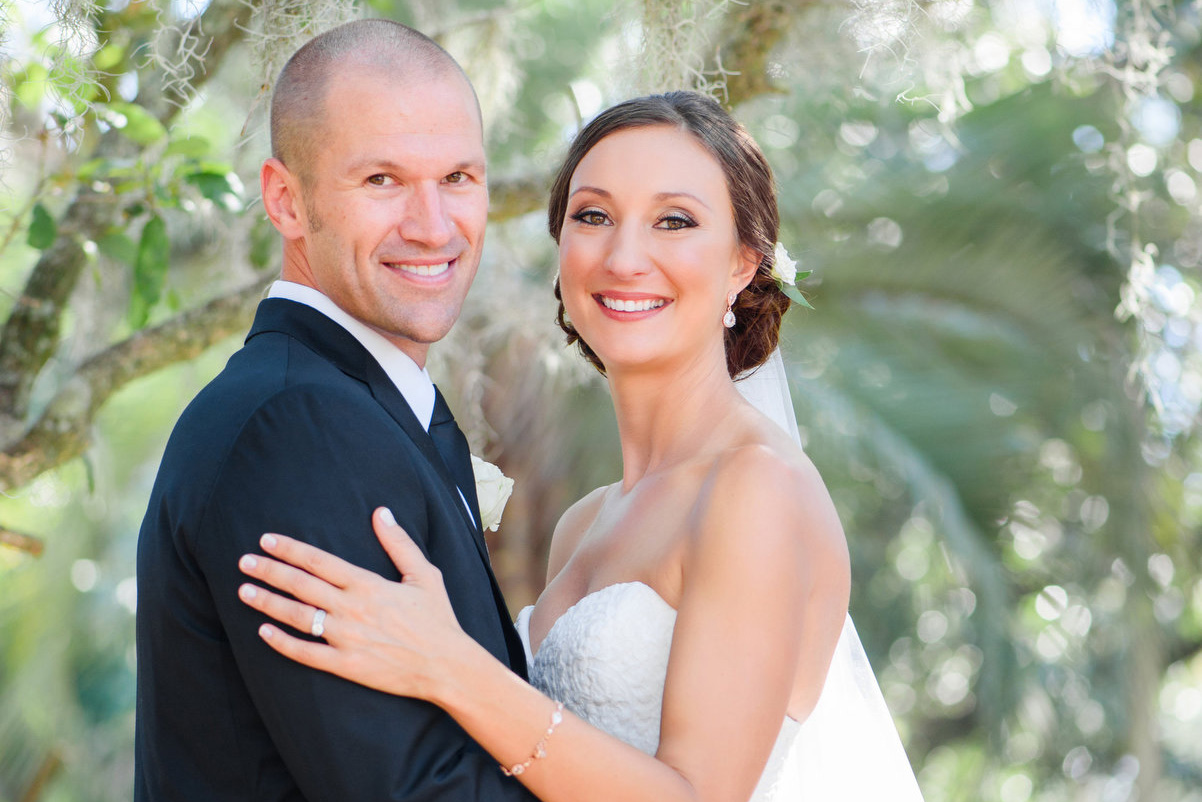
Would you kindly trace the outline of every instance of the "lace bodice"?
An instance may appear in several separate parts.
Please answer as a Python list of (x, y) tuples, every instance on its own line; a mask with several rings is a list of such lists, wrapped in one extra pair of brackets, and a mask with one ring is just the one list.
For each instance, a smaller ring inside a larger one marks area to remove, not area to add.
[[(531, 683), (593, 725), (653, 756), (658, 748), (663, 691), (676, 616), (676, 611), (645, 583), (631, 582), (608, 586), (586, 596), (569, 609), (552, 625), (535, 656), (530, 654), (529, 619), (532, 608), (523, 609), (516, 624), (526, 648)], [(794, 720), (786, 718), (751, 802), (770, 802), (774, 797), (774, 788), (786, 755), (799, 727)]]

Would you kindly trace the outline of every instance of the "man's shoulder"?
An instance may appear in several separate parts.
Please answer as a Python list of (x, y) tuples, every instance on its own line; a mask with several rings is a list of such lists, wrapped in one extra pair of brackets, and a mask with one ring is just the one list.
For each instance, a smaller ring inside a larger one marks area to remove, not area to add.
[(203, 508), (214, 491), (224, 481), (252, 481), (256, 475), (298, 462), (312, 465), (317, 456), (338, 453), (366, 455), (387, 449), (399, 460), (409, 459), (398, 426), (373, 396), (371, 388), (287, 334), (269, 332), (255, 336), (231, 357), (224, 369), (189, 403), (176, 423), (166, 445), (152, 496), (191, 509), (194, 503)]
[(282, 395), (297, 394), (326, 394), (370, 399), (370, 392), (366, 386), (311, 350), (304, 344), (285, 334), (268, 332), (256, 336), (231, 356), (224, 369), (203, 388), (186, 408), (177, 425), (183, 425), (198, 417), (234, 419), (247, 417), (264, 404)]
[(223, 370), (187, 405), (174, 427), (164, 457), (164, 466), (180, 460), (191, 464), (191, 471), (215, 469), (237, 442), (242, 432), (257, 421), (269, 419), (281, 436), (302, 435), (306, 429), (325, 422), (352, 420), (358, 428), (377, 418), (383, 421), (387, 415), (375, 400), (369, 387), (297, 340), (283, 333), (267, 332), (254, 337), (230, 358)]

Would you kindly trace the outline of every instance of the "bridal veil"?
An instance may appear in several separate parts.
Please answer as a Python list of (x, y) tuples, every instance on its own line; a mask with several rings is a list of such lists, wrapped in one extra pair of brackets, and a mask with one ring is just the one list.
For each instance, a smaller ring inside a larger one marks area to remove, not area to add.
[[(844, 802), (877, 802), (921, 802), (922, 796), (900, 738), (853, 623), (848, 614), (835, 651), (821, 695), (811, 715), (801, 725), (770, 797), (775, 802)], [(735, 382), (746, 399), (783, 428), (800, 444), (800, 438), (779, 347), (764, 365)]]

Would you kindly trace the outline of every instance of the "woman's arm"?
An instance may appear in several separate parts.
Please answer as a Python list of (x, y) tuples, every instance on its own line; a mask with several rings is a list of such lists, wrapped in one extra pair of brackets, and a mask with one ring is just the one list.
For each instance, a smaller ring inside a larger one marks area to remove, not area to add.
[[(697, 532), (684, 568), (686, 574), (670, 662), (657, 760), (567, 714), (546, 741), (546, 758), (534, 760), (519, 779), (546, 802), (717, 800), (742, 802), (750, 796), (783, 720), (801, 648), (825, 642), (825, 628), (810, 621), (843, 620), (847, 597), (829, 593), (826, 577), (839, 575), (840, 530), (832, 531), (825, 515), (810, 523), (805, 506), (817, 492), (798, 492), (796, 472), (761, 448), (736, 455), (711, 478), (716, 491), (697, 522)], [(265, 639), (280, 652), (303, 663), (391, 693), (421, 697), (446, 709), (477, 741), (507, 767), (525, 762), (546, 731), (555, 704), (507, 670), (459, 629), (441, 591), (441, 578), (406, 535), (376, 514), (377, 533), (405, 578), (398, 585), (338, 563), (322, 553), (281, 537), (265, 549), (305, 571), (260, 558), (244, 571), (298, 597), (297, 603), (260, 589), (246, 602), (277, 619), (307, 632), (316, 606), (329, 610), (325, 635), (329, 645), (293, 638), (274, 626), (264, 630)], [(798, 612), (806, 604), (818, 606), (822, 613)]]
[[(792, 699), (818, 698), (847, 612), (849, 569), (845, 538), (826, 489), (812, 465), (788, 465), (765, 447), (744, 447), (726, 457), (708, 479), (701, 497), (706, 501), (683, 565), (683, 588), (665, 691), (659, 757), (690, 777), (704, 776), (719, 798), (745, 800), (751, 795)], [(814, 704), (811, 700), (797, 716), (803, 719)]]
[[(425, 560), (419, 549), (382, 507), (372, 516), (377, 535), (403, 576), (401, 583), (393, 583), (294, 539), (279, 535), (264, 535), (261, 545), (275, 560), (247, 554), (238, 564), (244, 573), (296, 597), (297, 602), (249, 583), (238, 592), (244, 603), (301, 632), (309, 632), (316, 610), (327, 610), (323, 636), (327, 643), (294, 637), (273, 624), (262, 625), (259, 633), (270, 646), (292, 660), (385, 692), (424, 699), (446, 709), (470, 735), (507, 768), (527, 761), (548, 727), (555, 703), (518, 677), (460, 629), (442, 589), (440, 571)], [(546, 757), (535, 761), (517, 778), (546, 802), (689, 801), (715, 798), (697, 794), (680, 774), (659, 761), (585, 723), (565, 710), (563, 719), (546, 742)]]

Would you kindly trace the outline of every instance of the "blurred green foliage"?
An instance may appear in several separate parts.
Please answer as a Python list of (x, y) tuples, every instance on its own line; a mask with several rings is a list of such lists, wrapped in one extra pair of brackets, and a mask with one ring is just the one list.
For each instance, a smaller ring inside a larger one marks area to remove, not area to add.
[[(1202, 462), (1194, 429), (1202, 393), (1198, 293), (1202, 241), (1197, 184), (1202, 167), (1198, 9), (1193, 4), (986, 1), (775, 3), (430, 2), (373, 0), (358, 12), (393, 17), (437, 35), (476, 80), (486, 118), (494, 201), (525, 181), (537, 194), (580, 120), (644, 87), (650, 57), (698, 68), (720, 97), (723, 77), (712, 54), (752, 12), (773, 13), (784, 34), (767, 61), (776, 90), (740, 97), (734, 111), (762, 144), (779, 177), (783, 241), (810, 276), (803, 287), (817, 308), (788, 315), (783, 339), (802, 434), (836, 501), (853, 551), (853, 613), (929, 800), (1202, 800), (1202, 543)], [(303, 33), (357, 9), (337, 0), (258, 4), (241, 40), (205, 65), (204, 89), (169, 115), (145, 99), (161, 35), (230, 2), (114, 0), (68, 5), (83, 14), (59, 22), (37, 3), (0, 4), (7, 139), (0, 219), (0, 306), (10, 315), (34, 264), (72, 234), (72, 203), (98, 195), (118, 211), (83, 247), (88, 266), (73, 288), (53, 356), (39, 372), (21, 421), (33, 422), (94, 353), (269, 273), (279, 252), (254, 198), (269, 70)], [(41, 556), (0, 544), (0, 800), (128, 800), (132, 783), (134, 555), (136, 532), (166, 435), (183, 406), (241, 342), (235, 335), (202, 354), (126, 384), (95, 415), (85, 456), (55, 466), (0, 498), (0, 527), (42, 540)], [(559, 513), (580, 494), (620, 475), (616, 433), (604, 385), (560, 346), (549, 289), (556, 257), (536, 201), (494, 220), (485, 264), (461, 322), (433, 365), (471, 429), (472, 444), (518, 480), (493, 556), (514, 607), (540, 590), (548, 536)], [(662, 14), (699, 33), (664, 57)]]

